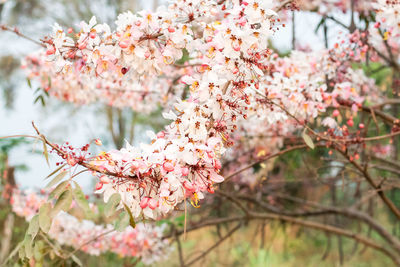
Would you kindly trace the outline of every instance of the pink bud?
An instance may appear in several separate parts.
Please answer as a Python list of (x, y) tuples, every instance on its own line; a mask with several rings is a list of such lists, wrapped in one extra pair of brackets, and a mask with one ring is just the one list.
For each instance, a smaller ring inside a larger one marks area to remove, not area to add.
[(171, 26), (169, 26), (168, 29), (169, 32), (171, 33), (175, 32), (175, 28), (174, 28)]
[(75, 158), (74, 158), (70, 156), (68, 156), (67, 159), (67, 163), (71, 166), (75, 166), (77, 162), (76, 162)]
[(91, 32), (89, 36), (90, 36), (90, 38), (94, 39), (96, 36), (96, 32)]
[(69, 27), (67, 31), (69, 34), (73, 33), (73, 29), (70, 27), (70, 29)]
[(340, 113), (339, 110), (336, 109), (334, 110), (332, 115), (335, 117), (339, 116)]
[(150, 199), (147, 197), (145, 197), (141, 199), (140, 203), (140, 207), (143, 209), (144, 209), (148, 206), (149, 202)]
[(351, 119), (350, 118), (347, 122), (347, 125), (350, 127), (352, 127), (354, 124), (353, 120)]
[(174, 170), (174, 166), (173, 164), (169, 162), (165, 162), (163, 165), (164, 170), (168, 172), (172, 172)]
[(148, 51), (146, 51), (144, 55), (146, 59), (150, 57), (151, 53)]
[(154, 200), (156, 199), (151, 198), (148, 203), (148, 205), (150, 208), (150, 209), (154, 210), (158, 205), (158, 201)]
[(54, 46), (52, 46), (48, 48), (46, 52), (47, 55), (51, 55), (55, 53), (56, 50)]
[(95, 189), (98, 190), (102, 189), (103, 185), (103, 183), (99, 182), (97, 184), (96, 182)]
[(123, 39), (123, 40), (119, 42), (119, 46), (123, 49), (127, 48), (130, 44), (130, 41), (127, 39)]
[(159, 131), (161, 132), (157, 133), (157, 138), (164, 138), (165, 136), (165, 132), (163, 131)]
[(187, 167), (183, 167), (182, 169), (181, 167), (181, 172), (182, 176), (187, 176), (189, 173), (189, 169)]
[(220, 161), (217, 159), (214, 161), (214, 168), (217, 170), (221, 169), (222, 166)]
[(110, 178), (109, 178), (106, 176), (101, 176), (100, 178), (100, 182), (103, 184), (107, 184), (111, 182)]
[(102, 144), (101, 140), (99, 139), (95, 139), (95, 141), (94, 141), (96, 145), (101, 146)]
[(194, 191), (194, 187), (192, 183), (188, 181), (184, 181), (183, 186), (186, 190), (190, 191)]
[(82, 42), (84, 43), (80, 43), (78, 46), (79, 49), (82, 50), (86, 48), (87, 44), (86, 42)]
[(211, 185), (207, 187), (207, 191), (212, 194), (216, 192), (215, 191), (212, 185)]
[(360, 129), (364, 129), (364, 127), (365, 127), (363, 123), (360, 123), (359, 126)]

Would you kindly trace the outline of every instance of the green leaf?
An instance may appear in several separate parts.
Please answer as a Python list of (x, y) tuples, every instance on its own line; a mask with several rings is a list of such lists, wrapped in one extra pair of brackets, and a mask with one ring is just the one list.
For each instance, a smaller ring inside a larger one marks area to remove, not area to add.
[(28, 84), (29, 88), (32, 88), (31, 80), (28, 78), (26, 79)]
[(108, 217), (109, 217), (115, 213), (116, 209), (120, 202), (121, 201), (121, 197), (119, 193), (114, 193), (109, 199), (105, 206), (104, 211), (105, 216)]
[(43, 153), (45, 157), (46, 161), (48, 165), (49, 166), (50, 166), (49, 164), (48, 153), (47, 146), (45, 141), (43, 137), (43, 148), (44, 152)]
[(25, 252), (25, 242), (23, 241), (22, 240), (20, 248), (18, 250), (19, 257), (20, 259), (24, 259), (26, 255)]
[(57, 197), (66, 190), (68, 185), (69, 185), (69, 181), (67, 181), (69, 180), (65, 181), (61, 183), (50, 193), (48, 198), (51, 199)]
[(46, 203), (42, 205), (39, 210), (39, 225), (42, 231), (46, 233), (50, 230), (51, 225), (52, 221), (51, 212), (51, 205), (50, 203)]
[(32, 236), (31, 237), (31, 242), (35, 238), (39, 230), (39, 215), (35, 215), (31, 220), (29, 223), (29, 226), (26, 235)]
[(75, 189), (73, 190), (73, 194), (74, 198), (77, 203), (82, 209), (88, 217), (93, 217), (94, 215), (92, 210), (90, 209), (89, 204), (85, 196), (85, 195), (81, 189), (81, 188), (74, 180)]
[(33, 254), (36, 261), (41, 261), (43, 258), (43, 249), (44, 245), (42, 241), (38, 241), (40, 242), (36, 242), (33, 251), (34, 249)]
[(306, 130), (304, 130), (302, 134), (302, 137), (307, 146), (311, 148), (312, 149), (316, 148), (315, 147), (315, 146), (311, 138), (306, 132)]
[(63, 171), (60, 173), (48, 183), (45, 187), (45, 189), (51, 188), (52, 187), (58, 183), (66, 176), (67, 172), (68, 171)]
[(59, 171), (65, 166), (66, 166), (66, 163), (62, 165), (49, 174), (45, 179), (45, 180), (49, 178)]
[(25, 257), (29, 258), (30, 259), (33, 255), (33, 246), (32, 248), (33, 243), (32, 241), (33, 239), (31, 235), (27, 234), (23, 242), (23, 247), (25, 255)]
[(117, 231), (121, 232), (125, 230), (130, 224), (130, 218), (128, 213), (126, 212), (122, 212), (119, 217), (120, 218), (116, 220), (114, 224), (114, 227)]
[(135, 228), (136, 226), (136, 224), (133, 216), (131, 211), (128, 206), (124, 203), (123, 204), (125, 209), (129, 216), (129, 222), (132, 228)]
[(52, 211), (51, 210), (52, 215), (57, 215), (61, 210), (68, 211), (71, 205), (72, 201), (72, 194), (71, 190), (67, 190), (63, 192), (58, 199)]
[(84, 266), (83, 265), (79, 258), (73, 254), (72, 253), (71, 257), (74, 262), (80, 266)]

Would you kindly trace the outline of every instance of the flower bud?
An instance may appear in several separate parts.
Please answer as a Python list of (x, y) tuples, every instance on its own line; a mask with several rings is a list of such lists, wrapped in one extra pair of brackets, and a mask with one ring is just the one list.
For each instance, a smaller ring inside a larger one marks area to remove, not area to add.
[(99, 139), (95, 139), (95, 141), (94, 141), (96, 145), (101, 146), (102, 144), (101, 140)]
[(148, 203), (148, 205), (150, 208), (150, 209), (154, 210), (158, 205), (158, 201), (153, 198), (151, 198)]
[(74, 166), (76, 165), (77, 161), (73, 157), (68, 155), (67, 160), (67, 164), (68, 164), (73, 167)]
[(140, 203), (140, 207), (143, 209), (144, 209), (148, 206), (149, 202), (150, 199), (147, 197), (145, 197), (141, 199)]
[(164, 170), (168, 172), (172, 172), (174, 169), (174, 165), (172, 163), (168, 162), (164, 162), (163, 166)]
[(332, 115), (335, 117), (339, 116), (340, 113), (339, 110), (336, 109), (334, 110)]
[(164, 138), (165, 136), (165, 132), (163, 131), (159, 131), (161, 132), (157, 133), (157, 138)]
[(194, 191), (194, 187), (192, 183), (188, 181), (184, 181), (183, 186), (187, 191)]
[(46, 51), (46, 55), (51, 55), (55, 53), (56, 52), (56, 48), (53, 46), (49, 47)]
[(189, 169), (187, 167), (183, 167), (182, 169), (181, 167), (181, 172), (182, 176), (187, 176), (189, 173)]
[(119, 42), (119, 44), (120, 48), (124, 49), (128, 47), (130, 45), (130, 41), (127, 39), (123, 39), (123, 40)]
[(100, 182), (103, 184), (109, 184), (111, 182), (110, 178), (109, 178), (106, 176), (101, 176), (100, 178)]
[(352, 127), (354, 124), (353, 120), (351, 119), (350, 118), (347, 122), (347, 125), (350, 127)]
[(103, 185), (103, 183), (99, 182), (97, 184), (96, 182), (95, 189), (98, 190), (102, 189)]
[(222, 166), (220, 161), (217, 159), (215, 160), (214, 161), (214, 168), (217, 170), (221, 169)]

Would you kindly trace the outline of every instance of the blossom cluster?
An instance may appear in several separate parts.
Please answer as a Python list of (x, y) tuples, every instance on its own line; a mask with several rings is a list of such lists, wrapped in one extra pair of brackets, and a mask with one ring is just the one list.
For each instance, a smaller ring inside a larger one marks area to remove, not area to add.
[(371, 5), (375, 0), (366, 1), (360, 0), (354, 0), (356, 1), (350, 0), (294, 0), (299, 9), (309, 11), (317, 11), (322, 14), (326, 14), (331, 12), (338, 11), (345, 12), (353, 8), (354, 11), (360, 13), (366, 13), (371, 9)]
[[(150, 224), (138, 223), (135, 228), (129, 227), (120, 232), (110, 232), (115, 228), (111, 225), (100, 225), (88, 220), (79, 220), (75, 217), (67, 213), (62, 211), (55, 216), (48, 234), (51, 238), (56, 240), (60, 245), (67, 245), (80, 250), (91, 255), (97, 255), (107, 252), (112, 252), (125, 257), (136, 257), (140, 258), (142, 262), (148, 265), (162, 260), (166, 258), (171, 250), (167, 240), (162, 239), (166, 225), (157, 226)], [(47, 196), (44, 194), (39, 194), (33, 191), (22, 191), (15, 189), (11, 200), (13, 212), (29, 221), (38, 211), (41, 205), (45, 204)], [(92, 205), (92, 209), (96, 209), (96, 207)], [(97, 239), (93, 240), (96, 236)]]
[(374, 3), (373, 6), (375, 9), (377, 14), (375, 28), (382, 27), (385, 31), (385, 39), (388, 39), (389, 37), (396, 38), (397, 41), (400, 36), (400, 26), (398, 22), (400, 21), (400, 1), (396, 0), (392, 0), (388, 1), (384, 0), (378, 0), (377, 3)]
[[(121, 207), (127, 204), (135, 217), (156, 218), (169, 212), (188, 197), (195, 208), (206, 192), (213, 193), (215, 184), (221, 183), (224, 179), (220, 174), (222, 156), (227, 148), (234, 146), (243, 134), (250, 131), (254, 136), (280, 132), (284, 129), (286, 133), (297, 131), (301, 122), (312, 121), (329, 107), (338, 107), (341, 100), (350, 101), (354, 115), (368, 95), (372, 98), (377, 91), (372, 80), (366, 77), (362, 70), (354, 70), (349, 62), (362, 61), (370, 47), (364, 42), (367, 33), (353, 32), (347, 42), (343, 41), (336, 45), (334, 49), (310, 53), (293, 51), (289, 57), (280, 58), (268, 48), (268, 38), (279, 28), (277, 14), (272, 10), (280, 5), (273, 1), (227, 1), (223, 2), (191, 0), (177, 0), (168, 7), (161, 7), (155, 12), (142, 11), (135, 15), (129, 12), (119, 15), (114, 32), (106, 24), (97, 24), (95, 17), (88, 23), (82, 22), (79, 31), (65, 30), (56, 25), (53, 34), (45, 40), (47, 61), (35, 62), (31, 59), (28, 65), (33, 77), (44, 77), (42, 65), (55, 70), (50, 76), (62, 77), (53, 87), (56, 96), (72, 101), (90, 101), (91, 96), (117, 106), (129, 106), (138, 110), (150, 109), (167, 96), (167, 103), (163, 117), (173, 122), (158, 133), (148, 133), (151, 143), (133, 147), (128, 144), (125, 148), (102, 153), (93, 158), (87, 158), (77, 161), (96, 170), (99, 180), (95, 189), (103, 193), (106, 201), (115, 193), (121, 194)], [(336, 109), (333, 114), (322, 121), (322, 125), (335, 129), (341, 119)], [(282, 139), (276, 138), (267, 147), (259, 147), (257, 154), (261, 151), (272, 151), (282, 145)], [(130, 98), (135, 85), (145, 92), (156, 91), (159, 97), (151, 97), (138, 94)], [(68, 84), (69, 80), (85, 81), (85, 88)], [(122, 86), (122, 92), (114, 95), (109, 91), (116, 86)], [(254, 148), (260, 138), (256, 137), (246, 145)], [(188, 62), (184, 65), (176, 64), (185, 54)], [(177, 80), (179, 89), (168, 95)], [(348, 127), (353, 127), (353, 118), (349, 117), (346, 122)], [(106, 94), (94, 94), (95, 90), (105, 88)], [(254, 127), (256, 121), (263, 127)], [(244, 148), (241, 143), (235, 148)]]
[[(138, 112), (142, 112), (147, 113), (155, 110), (159, 105), (163, 105), (169, 101), (177, 94), (181, 94), (184, 85), (177, 83), (180, 77), (190, 72), (190, 68), (175, 67), (171, 65), (166, 66), (164, 75), (152, 75), (148, 74), (137, 77), (130, 72), (124, 74), (116, 72), (111, 72), (100, 75), (92, 75), (91, 73), (81, 72), (82, 64), (82, 59), (76, 60), (73, 64), (69, 66), (68, 71), (58, 71), (54, 61), (49, 61), (45, 51), (39, 51), (26, 57), (21, 67), (26, 70), (27, 78), (38, 83), (40, 87), (52, 96), (64, 101), (72, 102), (80, 105), (84, 105), (99, 102), (112, 106), (121, 108), (128, 107)], [(172, 86), (174, 90), (171, 92)]]
[(269, 1), (228, 1), (222, 4), (214, 1), (191, 1), (181, 0), (173, 3), (167, 8), (160, 8), (155, 12), (142, 11), (135, 15), (129, 12), (121, 14), (118, 18), (116, 31), (111, 32), (107, 25), (97, 23), (94, 18), (88, 23), (82, 23), (78, 34), (71, 30), (65, 31), (56, 25), (52, 36), (45, 41), (48, 47), (46, 53), (56, 70), (65, 75), (71, 72), (76, 72), (102, 78), (112, 75), (129, 75), (129, 79), (134, 80), (146, 75), (161, 75), (180, 59), (185, 51), (197, 67), (186, 72), (181, 81), (188, 90), (187, 96), (170, 106), (171, 110), (163, 114), (165, 118), (174, 121), (158, 134), (150, 134), (151, 143), (136, 147), (128, 146), (122, 150), (103, 153), (86, 163), (102, 173), (96, 188), (105, 195), (105, 201), (116, 191), (121, 195), (121, 202), (130, 207), (135, 218), (141, 215), (151, 218), (155, 218), (170, 211), (186, 198), (190, 198), (195, 207), (204, 196), (204, 192), (214, 193), (214, 184), (224, 181), (218, 173), (221, 168), (220, 159), (226, 148), (234, 144), (229, 135), (237, 129), (237, 118), (247, 118), (251, 98), (255, 95), (259, 86), (258, 80), (264, 75), (271, 52), (268, 48), (268, 38), (274, 30), (277, 15), (271, 9), (276, 3)]

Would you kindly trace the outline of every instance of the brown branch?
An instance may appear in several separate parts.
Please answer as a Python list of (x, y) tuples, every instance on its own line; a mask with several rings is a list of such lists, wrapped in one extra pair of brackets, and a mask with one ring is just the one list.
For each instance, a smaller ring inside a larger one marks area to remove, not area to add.
[(350, 159), (346, 152), (345, 152), (340, 149), (335, 149), (338, 151), (355, 167), (363, 174), (367, 181), (374, 189), (378, 190), (380, 191), (377, 192), (379, 196), (386, 205), (393, 213), (399, 220), (400, 218), (400, 212), (398, 209), (390, 199), (385, 195), (383, 191), (380, 190), (381, 188), (381, 184), (376, 184), (371, 176), (367, 170), (367, 166), (362, 167), (362, 166), (355, 161)]
[(295, 150), (300, 149), (308, 148), (308, 146), (306, 145), (298, 145), (282, 150), (276, 153), (263, 158), (257, 161), (238, 170), (232, 173), (225, 177), (225, 181), (227, 181), (238, 174), (258, 164), (268, 160), (279, 156), (284, 154)]
[(2, 24), (0, 24), (0, 28), (1, 30), (11, 32), (17, 35), (18, 36), (30, 41), (45, 48), (46, 48), (46, 46), (45, 44), (34, 39), (21, 33), (16, 27), (14, 28), (12, 28), (6, 25)]
[[(125, 176), (118, 173), (111, 172), (106, 170), (102, 170), (95, 166), (85, 162), (77, 162), (77, 164), (90, 170), (98, 173), (119, 178), (122, 178), (130, 180), (135, 180), (138, 178), (135, 176)], [(68, 155), (57, 146), (49, 141), (44, 135), (40, 133), (40, 132), (34, 123), (33, 121), (32, 124), (38, 135), (43, 142), (56, 151), (59, 155), (67, 157)]]
[(241, 223), (240, 222), (237, 226), (230, 231), (228, 233), (212, 246), (205, 251), (200, 255), (194, 259), (190, 261), (187, 265), (190, 266), (199, 260), (204, 257), (208, 254), (215, 248), (217, 247), (228, 238), (241, 227)]
[[(394, 236), (389, 233), (379, 222), (375, 221), (372, 217), (367, 214), (357, 210), (353, 208), (339, 208), (332, 206), (327, 206), (317, 203), (294, 197), (285, 195), (284, 198), (288, 199), (295, 202), (300, 203), (318, 208), (318, 210), (308, 211), (296, 211), (292, 212), (288, 211), (283, 211), (259, 199), (254, 198), (250, 196), (240, 195), (238, 198), (253, 202), (268, 211), (277, 214), (294, 217), (313, 216), (317, 216), (331, 214), (336, 214), (344, 216), (350, 218), (359, 220), (367, 224), (385, 239), (388, 243), (392, 245), (394, 249), (400, 253), (400, 241)], [(276, 195), (282, 198), (281, 194)]]
[(399, 255), (389, 250), (384, 246), (380, 245), (374, 240), (370, 239), (358, 234), (353, 233), (353, 232), (329, 225), (325, 225), (320, 223), (289, 217), (289, 216), (273, 214), (259, 214), (251, 212), (250, 215), (252, 219), (267, 219), (274, 220), (283, 221), (315, 229), (320, 230), (338, 235), (344, 236), (355, 240), (365, 245), (381, 252), (391, 258), (396, 264), (400, 266), (400, 260)]

